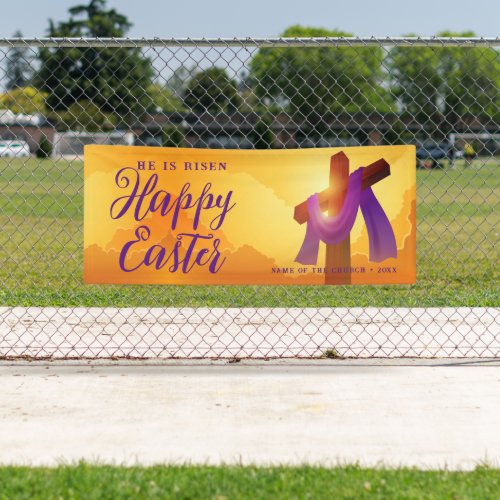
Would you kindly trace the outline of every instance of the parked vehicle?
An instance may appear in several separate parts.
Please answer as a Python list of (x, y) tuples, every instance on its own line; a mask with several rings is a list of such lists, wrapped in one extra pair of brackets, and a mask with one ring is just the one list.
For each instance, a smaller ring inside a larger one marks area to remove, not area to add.
[(31, 157), (29, 146), (26, 141), (16, 140), (2, 140), (0, 143), (0, 157), (14, 158), (25, 157)]
[(416, 155), (420, 165), (425, 168), (435, 168), (440, 167), (439, 160), (447, 159), (451, 160), (454, 152), (452, 149), (450, 144), (446, 142), (440, 143), (432, 142), (425, 142), (417, 148)]

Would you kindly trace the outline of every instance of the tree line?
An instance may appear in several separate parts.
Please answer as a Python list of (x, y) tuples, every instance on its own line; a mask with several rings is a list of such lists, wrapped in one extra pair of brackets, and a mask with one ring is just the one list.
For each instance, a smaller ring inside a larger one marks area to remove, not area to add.
[[(499, 122), (500, 59), (495, 48), (464, 47), (358, 47), (260, 48), (249, 61), (247, 73), (232, 78), (226, 68), (214, 66), (204, 70), (181, 66), (162, 82), (150, 56), (139, 48), (96, 48), (92, 47), (42, 48), (36, 52), (26, 46), (9, 49), (6, 59), (6, 92), (0, 95), (0, 107), (19, 113), (40, 113), (58, 122), (62, 128), (91, 130), (108, 129), (131, 124), (145, 112), (182, 112), (207, 113), (256, 111), (264, 116), (284, 112), (311, 122), (329, 113), (395, 113), (412, 118), (423, 124), (445, 120), (451, 123), (466, 115), (487, 121)], [(131, 26), (130, 21), (122, 14), (106, 7), (106, 0), (92, 0), (87, 4), (70, 7), (68, 19), (57, 23), (51, 20), (46, 34), (50, 37), (125, 37)], [(352, 36), (346, 32), (295, 25), (285, 30), (281, 37), (303, 37)], [(475, 36), (472, 32), (457, 33), (443, 32), (438, 36)]]

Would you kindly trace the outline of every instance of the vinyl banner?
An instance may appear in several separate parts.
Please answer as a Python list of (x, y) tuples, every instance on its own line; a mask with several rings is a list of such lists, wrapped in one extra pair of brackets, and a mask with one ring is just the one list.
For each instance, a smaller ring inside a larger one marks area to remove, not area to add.
[(415, 213), (416, 160), (414, 146), (387, 146), (278, 150), (223, 150), (93, 145), (85, 147), (84, 224), (84, 278), (86, 283), (145, 284), (267, 284), (271, 285), (374, 284), (413, 284), (416, 278)]

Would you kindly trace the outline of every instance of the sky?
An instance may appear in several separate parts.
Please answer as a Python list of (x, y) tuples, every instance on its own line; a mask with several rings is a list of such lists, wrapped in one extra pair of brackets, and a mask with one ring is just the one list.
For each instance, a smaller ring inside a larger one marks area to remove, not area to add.
[[(443, 30), (460, 31), (473, 30), (478, 36), (497, 36), (500, 24), (500, 3), (496, 0), (415, 0), (411, 2), (403, 0), (299, 0), (193, 0), (189, 1), (135, 0), (108, 0), (108, 4), (127, 16), (134, 25), (128, 35), (132, 37), (158, 37), (162, 38), (179, 37), (271, 37), (279, 35), (286, 27), (296, 24), (347, 31), (359, 36), (395, 36), (411, 33), (429, 36)], [(56, 21), (67, 19), (67, 8), (88, 0), (1, 0), (0, 37), (10, 37), (19, 28), (26, 37), (40, 37), (45, 35), (49, 17)]]

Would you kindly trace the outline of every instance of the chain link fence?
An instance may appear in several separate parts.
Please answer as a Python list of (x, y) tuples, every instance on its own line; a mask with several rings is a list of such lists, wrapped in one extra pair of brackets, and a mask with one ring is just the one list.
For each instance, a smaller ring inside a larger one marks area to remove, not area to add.
[[(500, 78), (499, 39), (403, 38), (312, 38), (304, 39), (136, 39), (0, 39), (0, 203), (0, 358), (168, 358), (317, 357), (462, 356), (500, 357), (500, 318), (498, 312), (498, 222), (500, 143)], [(417, 144), (417, 284), (410, 286), (210, 286), (84, 286), (83, 279), (83, 145), (96, 143), (209, 148), (295, 148), (395, 144)]]

